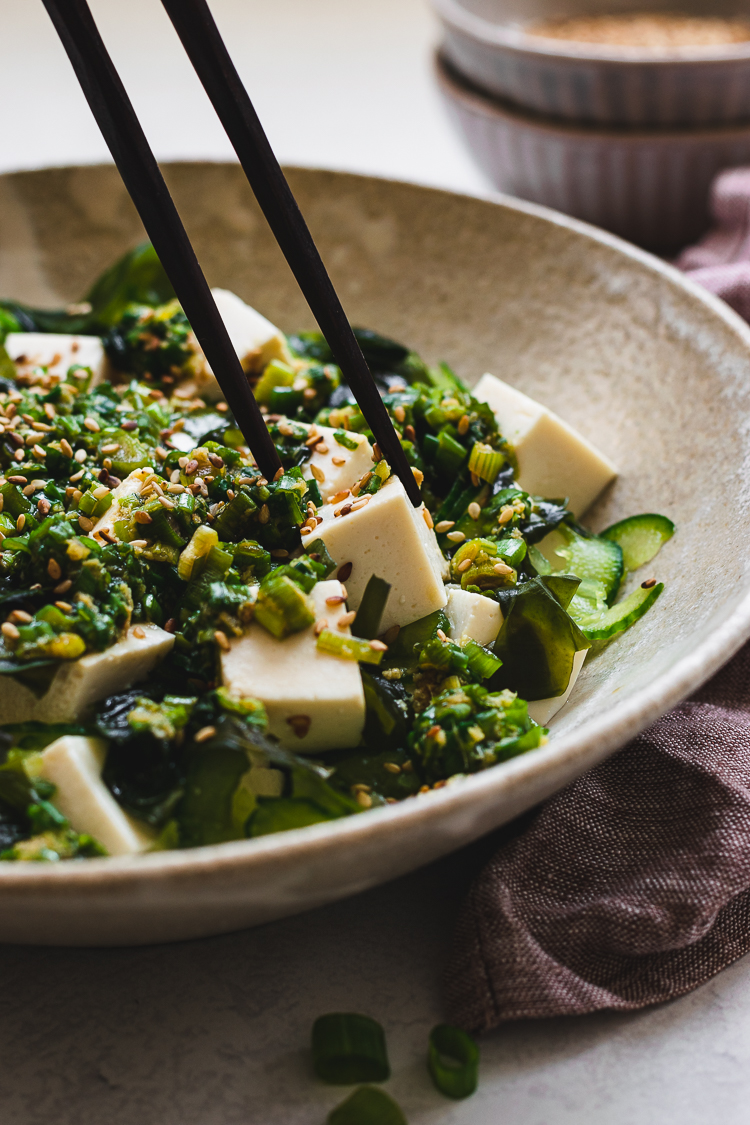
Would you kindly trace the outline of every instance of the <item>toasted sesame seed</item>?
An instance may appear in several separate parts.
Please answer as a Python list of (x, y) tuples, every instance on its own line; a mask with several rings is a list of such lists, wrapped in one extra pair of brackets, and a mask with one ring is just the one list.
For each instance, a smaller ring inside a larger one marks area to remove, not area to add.
[(111, 454), (117, 452), (120, 448), (120, 443), (113, 442), (106, 445), (101, 446), (100, 452), (104, 454)]
[(499, 562), (494, 565), (493, 568), (494, 572), (502, 576), (506, 576), (514, 572), (513, 571), (512, 568), (506, 564)]
[(72, 585), (72, 579), (66, 579), (61, 582), (54, 588), (53, 593), (56, 595), (62, 595), (68, 592)]
[(451, 541), (455, 543), (462, 543), (466, 538), (465, 534), (460, 531), (452, 531), (448, 533), (447, 538)]
[[(411, 470), (418, 487), (421, 488), (424, 480), (424, 475), (422, 471), (412, 466)], [(407, 429), (411, 429), (411, 427), (407, 427)]]
[(174, 510), (175, 504), (166, 497), (164, 495), (160, 495), (158, 498), (159, 503), (167, 510)]
[(16, 528), (18, 531), (22, 531), (25, 525), (26, 521), (26, 515), (22, 513), (17, 517), (16, 524)]
[(437, 632), (437, 636), (440, 641), (444, 643), (447, 642), (448, 638), (444, 631), (438, 627)]
[(9, 615), (8, 620), (16, 624), (28, 624), (33, 620), (32, 615), (25, 611), (19, 609), (12, 611)]
[(178, 483), (172, 483), (167, 486), (167, 490), (169, 494), (177, 495), (182, 494), (188, 490), (182, 485)]
[(507, 505), (502, 508), (498, 518), (498, 524), (503, 525), (510, 521), (516, 513), (512, 507)]
[(436, 737), (440, 733), (442, 729), (439, 724), (435, 724), (427, 731), (427, 737), (432, 738)]
[(351, 510), (356, 511), (360, 510), (369, 504), (372, 496), (366, 495), (351, 504)]
[(270, 516), (270, 510), (267, 504), (263, 504), (258, 514), (258, 519), (261, 524), (265, 524), (269, 522)]
[(471, 567), (472, 561), (471, 559), (463, 559), (458, 565), (456, 569), (459, 573), (463, 573)]
[(74, 458), (79, 464), (83, 464), (87, 458), (87, 452), (83, 449), (79, 449), (74, 453)]
[(142, 510), (137, 510), (134, 514), (134, 518), (137, 523), (145, 525), (152, 523), (152, 517), (146, 511)]
[(394, 762), (383, 762), (383, 768), (387, 771), (393, 774), (400, 774), (402, 771), (400, 765)]
[(65, 456), (69, 458), (73, 458), (74, 452), (69, 442), (64, 437), (60, 441), (60, 445), (61, 451)]
[(47, 565), (47, 570), (48, 574), (53, 581), (60, 580), (62, 572), (58, 562), (54, 558), (50, 558)]
[(155, 447), (155, 452), (157, 456), (160, 460), (165, 460), (168, 455), (168, 450), (162, 446), (160, 445)]
[(393, 414), (396, 419), (399, 423), (403, 423), (405, 420), (405, 410), (403, 405), (400, 404), (393, 408)]
[(423, 517), (426, 524), (429, 529), (433, 529), (433, 525), (434, 526), (432, 517), (430, 513), (426, 507), (423, 507), (422, 512)]
[(216, 733), (216, 726), (209, 725), (202, 728), (195, 734), (194, 739), (195, 742), (201, 743), (214, 737)]
[(369, 793), (362, 791), (358, 791), (355, 798), (356, 802), (364, 809), (368, 809), (372, 807), (372, 798)]
[(343, 630), (351, 625), (356, 616), (356, 611), (349, 611), (349, 612), (342, 614), (337, 623), (337, 629)]
[(641, 588), (645, 589), (649, 589), (653, 588), (656, 584), (656, 578), (650, 578), (641, 583)]
[(346, 602), (346, 597), (341, 595), (335, 595), (330, 597), (326, 598), (326, 604), (329, 606), (337, 606), (342, 604)]
[(32, 422), (32, 429), (42, 433), (48, 433), (52, 431), (54, 427), (42, 422)]
[(449, 520), (443, 520), (438, 522), (435, 526), (435, 531), (440, 534), (444, 533), (448, 531), (455, 526), (455, 521)]
[(148, 547), (148, 541), (144, 539), (135, 539), (130, 541), (130, 547), (135, 548), (142, 549)]
[(323, 455), (329, 454), (329, 446), (322, 441), (316, 445), (314, 452)]
[(16, 640), (21, 636), (16, 626), (11, 623), (6, 621), (1, 628), (3, 635), (10, 640)]
[(318, 483), (323, 483), (326, 479), (324, 471), (317, 465), (311, 464), (310, 467), (313, 476)]
[(478, 520), (481, 514), (481, 510), (480, 505), (476, 502), (471, 502), (468, 507), (468, 513), (473, 520)]
[(98, 422), (93, 418), (89, 416), (85, 418), (83, 424), (85, 428), (92, 432), (100, 432), (100, 426)]
[(345, 516), (349, 514), (352, 510), (352, 504), (350, 503), (342, 506), (342, 508), (335, 512), (334, 511), (334, 516)]
[(474, 487), (479, 487), (480, 483), (480, 479), (478, 475), (472, 471), (470, 474), (471, 481)]
[(224, 466), (224, 460), (217, 454), (212, 452), (208, 454), (208, 458), (210, 462), (215, 468), (220, 469)]
[(281, 466), (274, 475), (273, 480), (275, 482), (281, 479), (284, 474), (284, 470)]
[(382, 452), (378, 443), (374, 443), (372, 449), (373, 447), (372, 461), (377, 462), (383, 459)]
[(338, 569), (336, 577), (342, 583), (347, 581), (350, 577), (352, 572), (353, 566), (352, 562), (347, 562)]
[(191, 459), (186, 463), (185, 468), (185, 473), (189, 476), (194, 474), (197, 470), (199, 466), (199, 462), (195, 459)]
[(342, 466), (346, 463), (346, 459), (342, 457), (338, 456), (334, 456), (331, 458), (332, 464), (338, 467)]
[(77, 472), (69, 477), (69, 481), (72, 483), (79, 482), (84, 475), (85, 470), (82, 469)]
[(225, 652), (229, 652), (231, 648), (230, 643), (225, 633), (221, 630), (216, 630), (214, 633), (214, 639), (221, 650)]
[(374, 639), (369, 642), (369, 646), (373, 651), (382, 652), (386, 652), (388, 647), (385, 643), (378, 639)]
[(93, 529), (94, 525), (94, 521), (87, 517), (83, 515), (78, 517), (78, 523), (80, 527), (83, 531), (88, 533)]
[(46, 415), (49, 419), (54, 419), (56, 415), (56, 411), (54, 405), (48, 402), (44, 406), (44, 411)]
[(304, 444), (309, 447), (314, 447), (318, 442), (323, 440), (323, 435), (318, 433), (314, 426), (311, 430), (309, 435)]
[(139, 639), (145, 639), (146, 635), (145, 631), (139, 626), (135, 626), (132, 631), (133, 635), (134, 636)]
[(350, 493), (350, 489), (345, 489), (338, 492), (329, 498), (328, 502), (334, 504), (339, 502), (347, 497)]
[(110, 489), (107, 487), (102, 485), (95, 488), (92, 492), (93, 497), (98, 500), (102, 499), (110, 494)]
[(301, 527), (300, 531), (301, 535), (305, 536), (310, 534), (314, 530), (317, 525), (311, 526), (308, 524), (306, 524)]
[(54, 603), (56, 607), (62, 611), (68, 613), (72, 613), (73, 609), (72, 605), (66, 601), (59, 600)]
[(324, 618), (320, 618), (316, 623), (314, 627), (314, 634), (317, 638), (324, 630), (328, 628), (328, 621)]
[(34, 444), (32, 451), (33, 455), (37, 460), (44, 460), (46, 457), (46, 450), (38, 444)]
[(289, 552), (284, 549), (274, 549), (269, 552), (273, 558), (278, 558), (280, 559), (289, 557)]
[(459, 421), (457, 426), (458, 432), (461, 436), (465, 435), (468, 430), (469, 426), (469, 419), (468, 415), (464, 414)]

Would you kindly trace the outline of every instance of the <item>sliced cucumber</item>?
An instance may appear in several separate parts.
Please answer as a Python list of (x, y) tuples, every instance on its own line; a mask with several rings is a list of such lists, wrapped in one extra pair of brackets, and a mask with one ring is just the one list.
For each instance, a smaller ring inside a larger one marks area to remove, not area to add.
[(672, 537), (676, 528), (670, 519), (659, 514), (647, 513), (630, 517), (616, 523), (601, 533), (601, 537), (619, 545), (622, 550), (625, 570), (634, 571), (654, 558), (664, 543)]
[(608, 640), (617, 634), (623, 632), (643, 616), (659, 596), (665, 586), (660, 583), (646, 589), (640, 587), (621, 602), (613, 606), (601, 613), (578, 619), (577, 623), (586, 638), (591, 641)]
[(540, 550), (551, 564), (553, 571), (558, 571), (562, 562), (564, 571), (581, 579), (592, 579), (602, 584), (607, 604), (611, 604), (619, 590), (624, 572), (623, 553), (618, 543), (598, 537), (585, 537), (562, 524), (557, 530), (549, 534), (539, 545)]

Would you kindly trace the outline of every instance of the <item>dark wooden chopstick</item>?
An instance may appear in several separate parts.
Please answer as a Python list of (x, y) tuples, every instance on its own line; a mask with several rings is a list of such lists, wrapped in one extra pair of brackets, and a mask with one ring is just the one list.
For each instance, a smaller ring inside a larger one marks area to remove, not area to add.
[(72, 64), (91, 109), (129, 193), (230, 408), (264, 476), (271, 480), (282, 464), (183, 225), (131, 103), (100, 36), (85, 0), (43, 0)]
[(231, 59), (205, 0), (161, 0), (227, 133), (260, 206), (328, 344), (370, 427), (383, 455), (401, 479), (413, 506), (421, 504), (420, 492), (386, 408), (307, 226), (242, 82)]

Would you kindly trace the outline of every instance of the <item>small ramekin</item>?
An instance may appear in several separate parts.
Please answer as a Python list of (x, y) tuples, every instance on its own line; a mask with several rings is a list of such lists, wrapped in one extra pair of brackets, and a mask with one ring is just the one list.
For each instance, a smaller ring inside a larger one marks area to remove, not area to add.
[(661, 253), (670, 253), (697, 239), (708, 227), (708, 198), (711, 181), (719, 169), (750, 163), (750, 126), (672, 131), (603, 130), (591, 127), (580, 127), (519, 112), (471, 88), (438, 55), (436, 64), (438, 80), (449, 114), (478, 164), (497, 188), (515, 196), (546, 205), (609, 230), (640, 245)]
[[(635, 48), (625, 50), (527, 35), (518, 17), (519, 0), (492, 0), (492, 20), (479, 13), (489, 5), (478, 0), (431, 0), (444, 28), (443, 54), (457, 71), (477, 86), (526, 109), (554, 117), (605, 125), (670, 127), (725, 124), (750, 120), (750, 41), (702, 50), (654, 56)], [(706, 15), (740, 15), (723, 0), (700, 0)], [(550, 0), (537, 0), (534, 15), (541, 19), (560, 13)], [(583, 0), (568, 0), (565, 15), (590, 14)], [(617, 10), (643, 11), (648, 6), (637, 0), (629, 0)], [(674, 0), (675, 11), (685, 8)]]

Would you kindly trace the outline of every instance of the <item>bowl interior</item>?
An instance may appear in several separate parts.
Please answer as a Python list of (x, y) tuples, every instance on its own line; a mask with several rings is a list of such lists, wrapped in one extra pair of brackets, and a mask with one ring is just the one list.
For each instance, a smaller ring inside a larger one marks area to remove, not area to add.
[[(310, 170), (290, 170), (290, 181), (353, 322), (406, 341), (432, 362), (443, 358), (471, 383), (490, 370), (555, 409), (614, 459), (622, 475), (591, 511), (587, 522), (597, 529), (636, 511), (663, 511), (679, 528), (648, 573), (666, 582), (666, 591), (644, 621), (588, 663), (547, 747), (422, 801), (276, 837), (198, 851), (149, 857), (142, 861), (100, 861), (41, 872), (42, 865), (0, 865), (0, 899), (6, 896), (0, 935), (24, 941), (49, 916), (54, 887), (91, 886), (100, 895), (125, 871), (129, 890), (114, 891), (106, 918), (87, 940), (144, 940), (225, 929), (329, 899), (416, 866), (480, 834), (533, 803), (612, 750), (712, 673), (750, 634), (750, 426), (750, 332), (735, 315), (655, 259), (572, 220), (511, 200), (487, 201), (376, 179)], [(95, 274), (144, 235), (117, 173), (111, 167), (84, 167), (0, 176), (0, 293), (35, 304), (78, 300)], [(233, 289), (286, 331), (313, 327), (312, 318), (237, 166), (175, 163), (164, 170), (210, 283)], [(179, 870), (185, 911), (207, 910), (201, 924), (165, 923), (171, 900), (167, 873)], [(236, 911), (210, 914), (219, 892), (210, 872), (214, 862), (232, 879)], [(21, 884), (43, 887), (33, 921), (24, 930), (22, 901), (6, 897)], [(140, 896), (139, 879), (167, 879), (150, 896)], [(273, 899), (265, 864), (273, 860), (275, 886), (287, 888)], [(159, 925), (126, 920), (129, 911), (163, 919)], [(90, 922), (90, 905), (80, 899), (80, 932)], [(76, 932), (76, 906), (68, 904), (68, 938)]]

